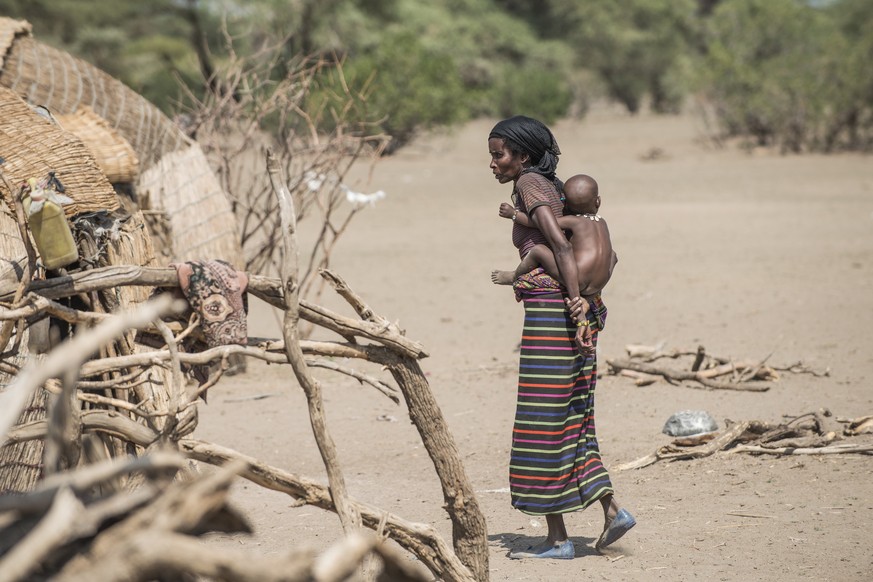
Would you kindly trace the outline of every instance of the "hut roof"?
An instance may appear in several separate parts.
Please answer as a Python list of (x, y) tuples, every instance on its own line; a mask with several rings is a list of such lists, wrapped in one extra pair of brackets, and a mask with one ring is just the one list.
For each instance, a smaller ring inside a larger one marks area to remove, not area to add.
[(0, 87), (0, 155), (5, 161), (0, 168), (10, 186), (0, 181), (0, 194), (11, 208), (18, 185), (32, 177), (41, 178), (53, 171), (65, 188), (65, 194), (74, 201), (64, 207), (67, 216), (101, 210), (113, 210), (119, 207), (117, 195), (88, 150), (80, 140), (51, 121), (40, 115), (11, 90)]
[(98, 115), (88, 106), (83, 106), (74, 113), (56, 116), (62, 128), (77, 136), (84, 143), (94, 156), (97, 163), (111, 183), (132, 183), (137, 180), (139, 172), (139, 163), (137, 155), (130, 143), (109, 125), (103, 118)]
[[(191, 141), (175, 124), (155, 106), (136, 92), (98, 68), (63, 51), (39, 42), (29, 34), (30, 27), (28, 23), (0, 17), (0, 85), (11, 89), (31, 104), (43, 105), (55, 114), (64, 115), (74, 113), (84, 106), (90, 107), (134, 147), (143, 166), (147, 168), (165, 154), (187, 146)], [(2, 38), (9, 38), (7, 45), (2, 44)]]

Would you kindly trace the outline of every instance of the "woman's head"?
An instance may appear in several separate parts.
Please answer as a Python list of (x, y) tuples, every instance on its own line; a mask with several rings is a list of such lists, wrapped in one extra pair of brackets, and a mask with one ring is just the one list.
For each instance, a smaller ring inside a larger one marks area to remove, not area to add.
[(492, 147), (497, 139), (503, 140), (503, 146), (509, 153), (522, 160), (524, 167), (523, 171), (531, 171), (541, 174), (550, 180), (554, 180), (560, 151), (553, 134), (542, 122), (525, 116), (516, 116), (503, 120), (496, 124), (489, 135), (489, 150), (494, 151)]

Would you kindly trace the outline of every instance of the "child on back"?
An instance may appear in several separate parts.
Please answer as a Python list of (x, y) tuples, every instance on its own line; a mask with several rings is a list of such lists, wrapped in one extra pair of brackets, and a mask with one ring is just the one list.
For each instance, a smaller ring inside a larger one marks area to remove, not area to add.
[[(606, 221), (597, 214), (601, 201), (597, 183), (590, 175), (578, 174), (565, 181), (563, 194), (565, 199), (564, 216), (558, 218), (559, 227), (569, 232), (568, 238), (571, 243), (579, 277), (579, 291), (583, 298), (593, 296), (601, 292), (610, 279), (617, 257), (613, 250)], [(553, 252), (547, 245), (537, 244), (529, 251), (514, 271), (492, 270), (492, 281), (496, 284), (511, 285), (520, 277), (539, 267), (554, 278), (559, 280), (559, 273)], [(535, 227), (528, 216), (507, 203), (502, 203), (499, 211), (500, 217), (509, 218), (524, 226)], [(577, 343), (582, 354), (589, 354), (594, 350), (589, 329)]]

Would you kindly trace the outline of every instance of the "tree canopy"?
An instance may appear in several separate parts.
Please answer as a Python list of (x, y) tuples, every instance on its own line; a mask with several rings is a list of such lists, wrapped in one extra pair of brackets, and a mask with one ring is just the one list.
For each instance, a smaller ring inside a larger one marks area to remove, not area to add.
[(399, 147), (421, 130), (455, 123), (479, 116), (531, 115), (547, 122), (572, 114), (584, 114), (589, 104), (597, 99), (613, 99), (633, 114), (645, 107), (660, 113), (678, 112), (693, 97), (708, 101), (723, 135), (749, 136), (758, 143), (779, 145), (787, 151), (873, 148), (873, 4), (867, 0), (483, 0), (321, 0), (117, 0), (111, 4), (98, 0), (0, 0), (0, 14), (30, 20), (38, 39), (68, 51), (106, 70), (170, 113), (178, 109), (184, 94), (180, 82), (196, 95), (215, 90), (214, 73), (236, 53), (278, 59), (276, 74), (293, 71), (299, 62), (316, 58), (341, 64), (345, 79), (324, 82), (326, 92), (332, 82), (350, 83), (368, 96), (359, 114), (379, 123)]

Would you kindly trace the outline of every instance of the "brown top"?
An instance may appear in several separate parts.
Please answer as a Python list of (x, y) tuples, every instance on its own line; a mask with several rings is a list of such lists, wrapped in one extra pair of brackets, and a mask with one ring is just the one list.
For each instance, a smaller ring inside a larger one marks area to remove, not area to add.
[[(537, 173), (529, 172), (519, 178), (513, 192), (514, 204), (519, 211), (531, 216), (533, 211), (540, 206), (549, 206), (556, 219), (563, 215), (563, 205), (554, 183)], [(512, 233), (512, 240), (515, 247), (519, 249), (521, 259), (537, 244), (547, 244), (546, 237), (535, 227), (526, 227), (514, 222)]]

